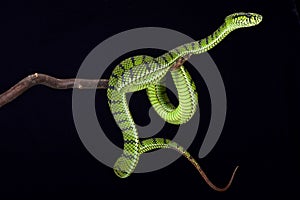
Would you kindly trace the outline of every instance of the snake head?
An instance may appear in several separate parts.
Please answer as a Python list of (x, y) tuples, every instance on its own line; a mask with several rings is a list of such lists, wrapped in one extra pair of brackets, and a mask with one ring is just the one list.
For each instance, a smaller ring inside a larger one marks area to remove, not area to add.
[(238, 12), (240, 13), (235, 13), (228, 16), (225, 19), (226, 24), (227, 24), (234, 29), (246, 27), (254, 26), (260, 23), (261, 22), (263, 17), (260, 15), (255, 13), (243, 12)]

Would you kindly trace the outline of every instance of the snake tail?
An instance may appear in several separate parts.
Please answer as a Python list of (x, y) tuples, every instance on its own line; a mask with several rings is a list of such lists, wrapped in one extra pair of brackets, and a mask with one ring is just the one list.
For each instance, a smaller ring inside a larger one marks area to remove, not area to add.
[(141, 141), (140, 142), (139, 154), (145, 153), (152, 150), (159, 149), (171, 149), (177, 151), (190, 161), (190, 162), (197, 170), (206, 183), (214, 190), (218, 191), (219, 192), (223, 192), (227, 190), (231, 185), (238, 167), (238, 166), (235, 168), (233, 172), (229, 181), (226, 186), (222, 188), (218, 187), (212, 183), (200, 166), (196, 160), (192, 157), (188, 151), (187, 151), (181, 146), (175, 142), (164, 138), (152, 138)]

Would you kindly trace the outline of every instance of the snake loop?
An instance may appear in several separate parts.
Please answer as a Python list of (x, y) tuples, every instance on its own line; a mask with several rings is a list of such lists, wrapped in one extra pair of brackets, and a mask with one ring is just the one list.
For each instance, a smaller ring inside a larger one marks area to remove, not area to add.
[[(156, 58), (143, 55), (134, 56), (124, 60), (118, 65), (114, 69), (108, 83), (107, 96), (110, 109), (117, 124), (122, 131), (124, 142), (124, 147), (123, 152), (114, 165), (114, 171), (116, 175), (122, 178), (128, 177), (135, 169), (141, 154), (154, 149), (163, 148), (168, 148), (176, 150), (188, 159), (196, 168), (209, 186), (215, 190), (219, 191), (223, 191), (227, 190), (231, 183), (234, 175), (237, 168), (235, 169), (229, 182), (224, 188), (219, 188), (212, 184), (200, 167), (196, 160), (190, 156), (190, 154), (175, 142), (162, 138), (153, 138), (146, 140), (140, 142), (137, 130), (126, 101), (126, 93), (146, 89), (148, 97), (153, 107), (160, 117), (169, 123), (176, 124), (186, 123), (194, 114), (197, 108), (198, 100), (198, 96), (195, 85), (188, 71), (182, 65), (178, 68), (170, 70), (173, 63), (184, 57), (202, 53), (207, 51), (214, 47), (221, 41), (231, 32), (239, 28), (254, 26), (258, 24), (262, 21), (262, 16), (254, 13), (245, 13), (241, 12), (232, 14), (226, 17), (224, 22), (214, 33), (203, 39), (182, 45)], [(178, 92), (179, 104), (177, 107), (171, 104), (166, 93), (166, 88), (160, 82), (169, 70), (170, 71), (175, 85)]]

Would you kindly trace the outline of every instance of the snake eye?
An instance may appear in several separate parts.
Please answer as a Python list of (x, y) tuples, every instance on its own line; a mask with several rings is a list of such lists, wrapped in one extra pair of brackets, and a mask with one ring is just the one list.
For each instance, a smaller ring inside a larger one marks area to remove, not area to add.
[(245, 15), (246, 17), (250, 17), (253, 16), (249, 13), (246, 13)]

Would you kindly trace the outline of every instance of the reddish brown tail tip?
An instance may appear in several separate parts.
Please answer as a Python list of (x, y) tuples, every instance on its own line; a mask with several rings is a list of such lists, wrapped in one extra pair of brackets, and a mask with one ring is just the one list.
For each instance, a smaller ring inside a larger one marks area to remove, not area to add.
[(224, 192), (224, 191), (228, 190), (231, 185), (234, 178), (237, 170), (239, 167), (238, 165), (234, 170), (230, 179), (227, 185), (223, 188), (217, 188), (219, 187), (212, 188), (215, 190), (220, 192)]
[(225, 187), (221, 188), (220, 188), (216, 186), (210, 181), (206, 175), (202, 170), (200, 171), (199, 171), (201, 175), (205, 181), (210, 187), (216, 191), (221, 192), (223, 192), (229, 189), (229, 187), (230, 187), (235, 176), (235, 174), (237, 170), (239, 167), (238, 165), (233, 172), (231, 177), (228, 183)]

